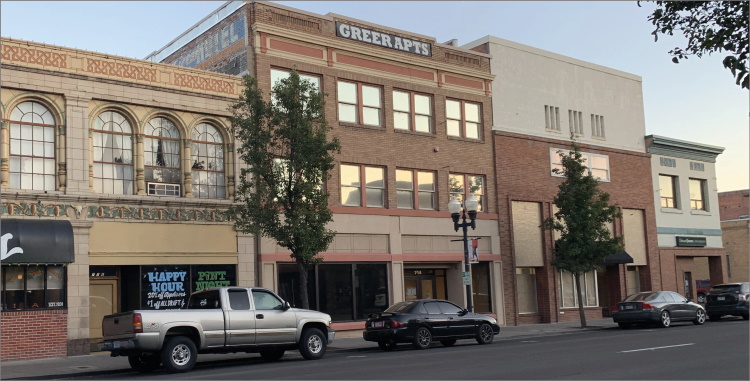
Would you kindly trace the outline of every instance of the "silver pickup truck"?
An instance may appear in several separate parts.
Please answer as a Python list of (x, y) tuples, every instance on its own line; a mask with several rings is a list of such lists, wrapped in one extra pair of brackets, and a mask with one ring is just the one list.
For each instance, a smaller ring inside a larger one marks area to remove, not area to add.
[(238, 352), (259, 353), (265, 359), (271, 361), (280, 359), (286, 350), (297, 349), (305, 359), (314, 360), (322, 358), (335, 333), (330, 327), (331, 315), (315, 311), (291, 308), (289, 304), (267, 289), (251, 287), (217, 287), (196, 292), (191, 295), (186, 310), (140, 310), (104, 316), (103, 321), (103, 339), (102, 350), (111, 351), (111, 356), (128, 356), (130, 366), (141, 373), (156, 370), (162, 363), (168, 372), (187, 372), (195, 365), (198, 353), (233, 353)]

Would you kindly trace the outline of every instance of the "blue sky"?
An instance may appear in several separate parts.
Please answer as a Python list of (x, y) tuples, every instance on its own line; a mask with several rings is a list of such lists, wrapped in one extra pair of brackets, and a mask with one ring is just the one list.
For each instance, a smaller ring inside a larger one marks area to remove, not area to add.
[[(411, 1), (407, 2), (351, 1), (279, 1), (278, 3), (320, 14), (333, 13), (433, 37), (440, 43), (455, 38), (463, 45), (488, 34), (638, 75), (643, 78), (646, 133), (665, 136), (727, 148), (717, 161), (718, 191), (726, 191), (749, 188), (750, 168), (749, 100), (747, 91), (735, 86), (733, 76), (721, 65), (722, 55), (693, 57), (678, 64), (672, 63), (667, 51), (685, 42), (682, 37), (665, 37), (654, 43), (651, 24), (646, 19), (655, 5), (644, 2), (640, 8), (635, 1), (581, 1)], [(223, 1), (0, 1), (0, 36), (16, 38), (141, 59), (163, 46), (223, 4)]]

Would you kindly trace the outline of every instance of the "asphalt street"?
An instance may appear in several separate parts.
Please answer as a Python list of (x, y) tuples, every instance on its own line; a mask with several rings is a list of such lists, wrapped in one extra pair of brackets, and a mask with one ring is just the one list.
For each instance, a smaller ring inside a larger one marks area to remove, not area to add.
[(749, 380), (750, 376), (748, 365), (750, 346), (750, 324), (742, 319), (707, 323), (699, 327), (689, 323), (676, 323), (668, 329), (652, 328), (636, 328), (624, 330), (608, 328), (585, 334), (534, 337), (499, 341), (483, 346), (472, 340), (461, 340), (453, 347), (447, 348), (437, 344), (426, 350), (415, 350), (405, 343), (391, 352), (384, 352), (373, 346), (344, 351), (331, 351), (320, 361), (304, 361), (297, 352), (288, 352), (278, 363), (263, 362), (257, 354), (225, 361), (200, 362), (191, 372), (182, 374), (168, 374), (162, 370), (149, 374), (140, 374), (129, 370), (105, 375), (60, 378), (64, 379), (211, 380), (273, 380), (478, 380), (497, 379), (518, 380), (565, 379), (586, 380)]

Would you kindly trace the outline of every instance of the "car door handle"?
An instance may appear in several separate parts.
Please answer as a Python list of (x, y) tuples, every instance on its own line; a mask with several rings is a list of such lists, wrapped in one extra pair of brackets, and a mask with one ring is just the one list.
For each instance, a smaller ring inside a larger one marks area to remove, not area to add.
[(263, 319), (264, 317), (264, 315), (262, 314), (256, 314), (256, 318), (259, 319)]

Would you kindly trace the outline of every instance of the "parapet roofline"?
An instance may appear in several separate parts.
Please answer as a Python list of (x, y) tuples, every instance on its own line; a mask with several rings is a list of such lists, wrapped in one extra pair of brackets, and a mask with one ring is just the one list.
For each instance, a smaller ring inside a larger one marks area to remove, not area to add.
[(492, 43), (534, 54), (561, 61), (571, 64), (611, 74), (640, 82), (642, 82), (642, 77), (635, 74), (630, 73), (582, 60), (534, 47), (493, 36), (488, 35), (468, 43), (461, 46), (466, 49), (471, 49), (477, 46), (487, 43)]
[(649, 147), (655, 145), (677, 148), (685, 150), (694, 150), (717, 155), (722, 153), (725, 149), (724, 147), (710, 145), (693, 142), (652, 134), (645, 137), (648, 142), (650, 139)]

